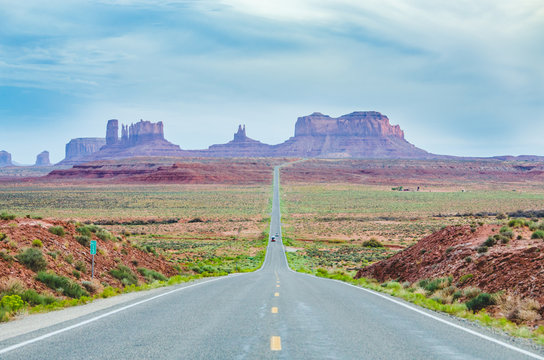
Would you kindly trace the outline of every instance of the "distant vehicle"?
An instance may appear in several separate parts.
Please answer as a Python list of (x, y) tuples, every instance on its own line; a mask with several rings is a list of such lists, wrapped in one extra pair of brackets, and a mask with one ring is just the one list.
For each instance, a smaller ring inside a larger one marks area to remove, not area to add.
[(271, 242), (275, 242), (276, 241), (274, 236), (271, 237)]
[(279, 235), (280, 234), (276, 233), (275, 237), (279, 237)]

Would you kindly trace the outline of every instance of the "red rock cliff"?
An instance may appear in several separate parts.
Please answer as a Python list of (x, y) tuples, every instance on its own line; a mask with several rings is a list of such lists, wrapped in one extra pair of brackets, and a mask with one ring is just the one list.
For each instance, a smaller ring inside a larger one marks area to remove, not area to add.
[(364, 111), (362, 112), (355, 112), (335, 118), (319, 113), (314, 113), (308, 116), (298, 118), (295, 128), (295, 137), (302, 136), (347, 136), (370, 137), (395, 137), (404, 139), (404, 134), (398, 125), (392, 126), (386, 116), (374, 111)]

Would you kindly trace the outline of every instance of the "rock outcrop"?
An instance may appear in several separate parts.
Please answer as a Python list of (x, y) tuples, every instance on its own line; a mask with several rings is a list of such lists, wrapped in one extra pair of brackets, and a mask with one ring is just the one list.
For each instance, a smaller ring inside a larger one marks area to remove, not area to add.
[(43, 152), (37, 155), (35, 166), (49, 166), (51, 165), (50, 160), (50, 155), (48, 151), (43, 151)]
[(206, 152), (205, 156), (224, 157), (269, 157), (274, 155), (271, 146), (247, 137), (245, 125), (239, 125), (238, 130), (234, 135), (233, 140), (225, 144), (219, 144), (210, 146)]
[(404, 139), (404, 133), (398, 125), (392, 126), (386, 116), (374, 111), (355, 112), (335, 118), (319, 113), (314, 113), (308, 116), (298, 118), (295, 128), (295, 136), (281, 144), (274, 146), (274, 155), (279, 156), (314, 157), (335, 158), (345, 157), (362, 158), (410, 158), (419, 159), (432, 158), (436, 156), (414, 146)]
[(121, 137), (119, 137), (119, 123), (117, 119), (108, 120), (106, 131), (106, 143), (97, 151), (84, 158), (85, 161), (106, 160), (148, 156), (182, 156), (184, 155), (179, 146), (168, 142), (164, 137), (164, 128), (162, 122), (154, 123), (142, 120), (134, 124), (128, 125), (121, 125)]
[(12, 166), (12, 158), (10, 153), (5, 151), (0, 151), (0, 167), (7, 166)]
[(66, 146), (65, 159), (58, 164), (61, 165), (73, 165), (81, 163), (92, 154), (100, 150), (106, 144), (106, 140), (103, 138), (77, 138), (71, 140)]

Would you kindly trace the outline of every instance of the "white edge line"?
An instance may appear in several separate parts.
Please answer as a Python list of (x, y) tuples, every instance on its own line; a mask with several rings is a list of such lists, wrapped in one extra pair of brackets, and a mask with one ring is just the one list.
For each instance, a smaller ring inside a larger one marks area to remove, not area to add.
[(35, 343), (65, 332), (85, 325), (96, 321), (131, 308), (167, 295), (194, 287), (220, 280), (251, 273), (238, 273), (227, 276), (213, 279), (186, 286), (169, 291), (144, 300), (139, 301), (123, 307), (116, 309), (95, 317), (72, 325), (25, 341), (0, 349), (0, 354), (7, 353), (30, 344)]
[[(287, 267), (291, 272), (298, 274), (305, 275), (318, 279), (329, 280), (358, 289), (382, 298), (408, 309), (437, 321), (481, 338), (522, 354), (526, 355), (535, 359), (544, 360), (544, 357), (499, 340), (451, 322), (414, 307), (417, 305), (408, 304), (395, 299), (391, 296), (388, 296), (375, 291), (351, 284), (339, 280), (317, 277), (317, 276), (305, 273), (301, 273), (291, 269), (288, 263), (287, 256), (284, 247), (284, 256)], [(280, 216), (281, 218), (281, 211)]]
[(436, 316), (415, 307), (417, 305), (407, 304), (395, 299), (391, 296), (385, 295), (375, 291), (351, 284), (338, 280), (319, 277), (309, 274), (297, 272), (289, 268), (289, 270), (298, 274), (320, 279), (332, 281), (364, 291), (387, 300), (403, 307), (440, 322), (455, 328), (489, 341), (531, 357), (535, 359), (544, 360), (544, 357), (494, 338), (480, 333)]
[(30, 344), (38, 342), (62, 333), (85, 325), (133, 307), (156, 299), (167, 295), (204, 284), (237, 276), (255, 273), (261, 271), (266, 263), (269, 256), (269, 252), (270, 242), (268, 241), (265, 254), (265, 258), (260, 268), (255, 271), (247, 273), (236, 273), (210, 280), (201, 282), (176, 289), (152, 297), (114, 310), (76, 324), (63, 328), (20, 343), (9, 346), (0, 350), (0, 354), (7, 353)]

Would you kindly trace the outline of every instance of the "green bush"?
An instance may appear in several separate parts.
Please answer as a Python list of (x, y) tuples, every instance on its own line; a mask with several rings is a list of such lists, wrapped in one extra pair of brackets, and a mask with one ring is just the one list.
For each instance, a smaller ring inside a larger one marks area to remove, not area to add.
[(495, 302), (491, 294), (486, 293), (482, 293), (467, 302), (466, 303), (467, 309), (472, 310), (470, 311), (476, 312), (486, 307), (494, 304)]
[(41, 248), (43, 247), (43, 245), (42, 241), (38, 239), (34, 239), (32, 242), (32, 246), (34, 247)]
[(527, 225), (526, 221), (522, 219), (518, 218), (514, 218), (516, 219), (512, 219), (508, 222), (508, 226), (512, 228), (521, 228)]
[(84, 261), (79, 260), (75, 262), (75, 269), (83, 273), (86, 273), (87, 271), (86, 265)]
[(6, 261), (11, 263), (12, 262), (14, 258), (4, 250), (0, 250), (0, 259), (2, 259)]
[(495, 245), (496, 243), (496, 239), (494, 237), (490, 236), (489, 236), (487, 240), (482, 244), (487, 247), (491, 247)]
[(544, 239), (544, 230), (538, 230), (534, 231), (531, 237), (533, 239)]
[(79, 298), (82, 296), (88, 296), (88, 293), (84, 290), (76, 283), (65, 277), (49, 272), (42, 271), (37, 274), (36, 279), (42, 282), (52, 289), (60, 292), (64, 295), (68, 296), (72, 298)]
[(167, 277), (160, 273), (154, 270), (141, 267), (137, 269), (140, 274), (145, 277), (148, 282), (151, 282), (155, 280), (163, 281), (167, 281)]
[(501, 235), (510, 239), (512, 239), (514, 236), (512, 229), (506, 226), (505, 226), (500, 229), (500, 233)]
[(138, 283), (138, 279), (136, 275), (134, 274), (130, 268), (124, 265), (118, 265), (118, 267), (109, 271), (110, 274), (115, 278), (119, 280), (120, 280), (123, 285), (137, 285)]
[(63, 227), (61, 226), (53, 226), (48, 229), (50, 233), (51, 233), (58, 236), (62, 237), (65, 235), (65, 231)]
[(463, 285), (465, 283), (469, 280), (473, 278), (475, 276), (472, 274), (465, 274), (459, 278), (458, 283), (459, 285)]
[(19, 295), (6, 295), (1, 298), (0, 303), (0, 308), (2, 308), (9, 312), (15, 312), (21, 309), (25, 306), (25, 302), (23, 301)]
[(7, 235), (3, 233), (0, 232), (0, 241), (2, 241), (6, 239), (7, 237)]
[(58, 300), (54, 297), (49, 295), (43, 295), (38, 293), (34, 290), (32, 289), (28, 289), (19, 294), (23, 300), (33, 306), (38, 305), (48, 305), (53, 303), (57, 301)]
[(47, 268), (47, 262), (43, 256), (41, 250), (34, 248), (28, 248), (21, 253), (15, 256), (19, 262), (23, 264), (26, 267), (36, 272), (44, 270)]
[(481, 246), (477, 248), (477, 252), (480, 253), (486, 253), (488, 251), (488, 247), (484, 245), (481, 245)]
[(365, 247), (377, 248), (381, 248), (384, 247), (382, 243), (375, 239), (371, 238), (370, 240), (364, 241), (362, 245)]
[(0, 213), (0, 219), (3, 220), (14, 220), (16, 217), (16, 215), (12, 214), (10, 214), (4, 211), (5, 212)]
[(100, 230), (96, 232), (96, 236), (100, 239), (104, 241), (115, 241), (117, 240), (115, 236), (114, 236), (108, 231), (104, 229), (100, 229)]
[(82, 245), (89, 248), (91, 239), (89, 236), (85, 235), (80, 235), (82, 236), (76, 236), (76, 241)]

